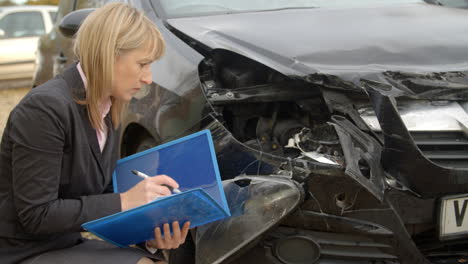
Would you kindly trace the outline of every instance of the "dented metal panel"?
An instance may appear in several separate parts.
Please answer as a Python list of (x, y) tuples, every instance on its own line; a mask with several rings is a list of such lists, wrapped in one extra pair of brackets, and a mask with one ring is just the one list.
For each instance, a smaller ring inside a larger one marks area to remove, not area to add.
[[(334, 75), (338, 75), (349, 81), (357, 80), (361, 77), (371, 73), (391, 71), (398, 72), (444, 72), (468, 70), (468, 56), (466, 49), (468, 42), (466, 31), (468, 27), (468, 10), (444, 8), (423, 3), (397, 5), (356, 7), (352, 8), (320, 8), (301, 10), (287, 10), (275, 12), (265, 12), (260, 16), (255, 13), (247, 13), (189, 18), (169, 19), (168, 23), (178, 30), (213, 49), (227, 49), (253, 59), (286, 75), (304, 76), (315, 73)], [(270, 27), (281, 20), (281, 27), (275, 26), (275, 31)]]

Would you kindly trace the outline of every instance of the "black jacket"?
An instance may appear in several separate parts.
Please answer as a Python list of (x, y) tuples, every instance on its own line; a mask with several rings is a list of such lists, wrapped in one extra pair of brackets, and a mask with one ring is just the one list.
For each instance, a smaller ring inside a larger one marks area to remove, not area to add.
[(84, 99), (85, 95), (84, 85), (77, 70), (76, 65), (72, 65), (62, 74), (42, 85), (31, 90), (11, 112), (1, 142), (0, 165), (0, 257), (1, 263), (13, 263), (31, 255), (50, 250), (72, 246), (80, 240), (81, 224), (105, 216), (121, 211), (120, 195), (106, 192), (111, 184), (111, 176), (118, 157), (118, 129), (114, 131), (109, 114), (105, 119), (110, 131), (102, 154), (99, 148), (95, 130), (91, 126), (85, 106), (76, 103), (75, 99)]

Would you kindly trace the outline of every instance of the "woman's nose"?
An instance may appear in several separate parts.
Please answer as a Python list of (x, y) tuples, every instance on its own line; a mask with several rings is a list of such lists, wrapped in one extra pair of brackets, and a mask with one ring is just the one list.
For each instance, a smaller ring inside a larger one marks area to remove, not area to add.
[(144, 72), (141, 78), (141, 82), (145, 84), (151, 84), (152, 82), (152, 75), (151, 70), (150, 72), (149, 70)]

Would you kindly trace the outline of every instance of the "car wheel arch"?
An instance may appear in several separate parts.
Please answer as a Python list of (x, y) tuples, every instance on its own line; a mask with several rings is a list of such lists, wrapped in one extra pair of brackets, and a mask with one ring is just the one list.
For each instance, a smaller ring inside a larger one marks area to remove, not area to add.
[(137, 123), (131, 123), (126, 126), (122, 135), (121, 148), (120, 154), (122, 158), (123, 157), (128, 156), (147, 149), (154, 146), (159, 142), (156, 137), (149, 132), (146, 128)]

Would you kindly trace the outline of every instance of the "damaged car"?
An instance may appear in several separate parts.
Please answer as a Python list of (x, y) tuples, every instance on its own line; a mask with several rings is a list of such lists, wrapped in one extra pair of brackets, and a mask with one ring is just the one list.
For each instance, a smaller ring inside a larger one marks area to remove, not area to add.
[[(146, 1), (127, 1), (139, 8), (159, 27), (168, 46), (162, 59), (152, 64), (153, 83), (142, 88), (129, 104), (121, 136), (121, 155), (126, 156), (202, 129), (211, 129), (220, 171), (232, 217), (197, 228), (194, 239), (196, 264), (219, 263), (460, 263), (468, 261), (468, 144), (468, 10), (419, 0), (313, 1), (251, 0), (247, 1), (201, 0), (150, 0)], [(73, 12), (61, 21), (61, 32), (72, 38), (81, 20), (93, 10), (86, 9)], [(66, 54), (68, 47), (63, 46), (60, 54)]]

